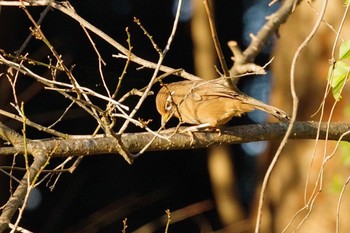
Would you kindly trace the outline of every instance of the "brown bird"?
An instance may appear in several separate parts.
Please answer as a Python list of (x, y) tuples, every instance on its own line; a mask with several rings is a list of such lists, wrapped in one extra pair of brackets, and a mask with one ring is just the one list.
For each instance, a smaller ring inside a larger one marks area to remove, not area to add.
[(283, 121), (289, 120), (288, 115), (283, 111), (277, 108), (270, 106), (243, 93), (236, 87), (231, 88), (223, 78), (208, 80), (199, 80), (193, 81), (187, 80), (164, 85), (157, 94), (156, 101), (156, 106), (158, 111), (162, 117), (162, 123), (165, 123), (173, 115), (178, 118), (183, 122), (204, 127), (216, 127), (225, 124), (233, 117), (240, 116), (245, 113), (258, 109), (266, 112)]

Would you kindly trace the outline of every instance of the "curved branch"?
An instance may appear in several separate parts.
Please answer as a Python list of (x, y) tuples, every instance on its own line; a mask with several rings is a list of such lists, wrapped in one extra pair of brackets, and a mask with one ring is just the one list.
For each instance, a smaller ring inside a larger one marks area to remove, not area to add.
[(287, 19), (290, 15), (292, 11), (295, 6), (297, 0), (285, 0), (277, 11), (267, 18), (268, 20), (254, 37), (252, 37), (252, 43), (247, 47), (243, 53), (245, 56), (246, 62), (252, 62), (265, 46), (268, 41), (272, 35), (276, 33), (279, 28), (281, 24), (285, 23)]
[(267, 21), (256, 35), (251, 35), (252, 40), (250, 44), (239, 56), (235, 56), (234, 64), (230, 70), (231, 75), (235, 75), (239, 74), (239, 67), (242, 65), (252, 63), (258, 54), (260, 54), (262, 50), (265, 46), (273, 34), (275, 34), (281, 24), (285, 23), (290, 14), (299, 0), (285, 0), (282, 4), (280, 8), (274, 13), (268, 17), (267, 16)]

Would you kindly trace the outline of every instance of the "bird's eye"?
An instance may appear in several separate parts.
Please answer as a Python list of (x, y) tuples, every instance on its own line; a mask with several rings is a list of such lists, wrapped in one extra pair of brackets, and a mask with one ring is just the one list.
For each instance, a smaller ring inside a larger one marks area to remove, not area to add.
[(172, 106), (172, 102), (167, 101), (165, 105), (165, 109), (166, 111), (170, 111), (170, 110)]
[(168, 97), (167, 97), (165, 105), (165, 109), (166, 111), (170, 111), (173, 105), (172, 94), (173, 96), (174, 92), (173, 90)]

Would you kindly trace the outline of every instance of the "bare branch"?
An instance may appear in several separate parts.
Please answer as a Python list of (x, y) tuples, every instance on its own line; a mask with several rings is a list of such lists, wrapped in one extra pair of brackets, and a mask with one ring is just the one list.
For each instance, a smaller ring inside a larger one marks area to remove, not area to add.
[[(62, 12), (71, 17), (85, 27), (103, 39), (122, 53), (127, 56), (129, 55), (129, 54), (129, 50), (124, 47), (112, 38), (82, 18), (76, 13), (69, 9), (64, 6), (54, 2), (53, 4), (52, 2), (52, 7)], [(148, 61), (139, 57), (132, 53), (130, 53), (131, 54), (130, 59), (131, 61), (141, 65), (148, 68), (155, 69), (157, 68), (158, 64)], [(184, 78), (192, 80), (197, 80), (200, 78), (198, 77), (193, 75), (183, 70), (176, 74)], [(174, 70), (175, 69), (162, 65), (158, 69), (164, 72), (173, 72)]]
[(230, 77), (230, 74), (226, 64), (225, 60), (218, 37), (216, 29), (214, 17), (208, 1), (206, 0), (204, 0), (203, 3), (205, 7), (208, 17), (211, 33), (212, 37), (215, 47), (217, 53), (221, 66), (223, 72), (225, 77)]
[[(2, 232), (9, 227), (10, 221), (16, 212), (23, 202), (24, 199), (27, 194), (28, 186), (35, 180), (45, 164), (46, 164), (48, 158), (46, 153), (42, 150), (38, 150), (33, 154), (35, 154), (35, 158), (29, 169), (21, 180), (20, 185), (16, 189), (16, 190), (13, 194), (9, 199), (2, 211), (0, 218), (0, 232)], [(0, 127), (0, 131), (4, 127)]]
[(267, 18), (269, 20), (265, 24), (256, 35), (252, 37), (252, 40), (250, 44), (243, 53), (243, 56), (235, 57), (235, 62), (230, 71), (231, 75), (234, 76), (241, 73), (237, 69), (240, 65), (253, 62), (255, 58), (261, 51), (265, 46), (268, 41), (273, 34), (278, 30), (279, 26), (285, 22), (294, 8), (296, 3), (300, 0), (287, 0), (282, 2), (282, 6), (273, 14)]
[[(290, 78), (291, 92), (293, 99), (293, 108), (290, 125), (289, 125), (285, 135), (279, 147), (274, 156), (272, 161), (267, 170), (263, 181), (259, 199), (258, 211), (256, 225), (255, 229), (255, 233), (259, 232), (262, 216), (262, 211), (265, 193), (269, 179), (282, 151), (286, 144), (290, 135), (293, 134), (293, 128), (296, 120), (299, 100), (297, 94), (296, 95), (295, 79), (296, 63), (302, 50), (307, 46), (313, 37), (316, 33), (322, 21), (322, 19), (325, 13), (328, 0), (324, 0), (322, 7), (321, 14), (320, 14), (311, 31), (298, 48), (294, 55), (291, 66), (290, 73)], [(328, 139), (328, 128), (326, 128), (325, 134), (326, 138), (323, 139)], [(316, 133), (316, 140), (321, 130), (321, 126)], [(329, 125), (327, 122), (326, 127)]]
[[(260, 141), (281, 140), (283, 137), (288, 127), (288, 123), (266, 123), (264, 124), (248, 125), (231, 127), (229, 128), (221, 129), (221, 133), (204, 131), (194, 132), (194, 141), (191, 143), (191, 136), (187, 133), (179, 133), (173, 134), (174, 128), (159, 132), (165, 138), (156, 138), (152, 144), (148, 147), (147, 151), (177, 150), (206, 148), (213, 145), (228, 144), (236, 144), (255, 141)], [(77, 135), (65, 140), (60, 139), (46, 140), (30, 140), (28, 143), (28, 152), (37, 150), (41, 148), (47, 148), (48, 151), (54, 151), (51, 156), (56, 157), (81, 156), (79, 155), (92, 156), (102, 154), (115, 154), (119, 152), (115, 149), (115, 138), (105, 135), (87, 136), (81, 135)], [(140, 133), (124, 133), (121, 137), (121, 141), (130, 153), (136, 153), (143, 149), (148, 142), (154, 137), (154, 133), (145, 132)], [(290, 134), (290, 139), (313, 139), (317, 136), (318, 122), (296, 122)], [(350, 124), (340, 123), (330, 123), (328, 140), (338, 140), (343, 133), (350, 130)], [(320, 139), (325, 139), (327, 135), (327, 123), (320, 124)], [(4, 125), (0, 123), (0, 137), (4, 138), (2, 133), (10, 130)], [(23, 152), (23, 146), (18, 143), (16, 149), (17, 152)], [(340, 138), (344, 141), (350, 141), (350, 135), (349, 134)], [(165, 136), (173, 135), (168, 141)]]

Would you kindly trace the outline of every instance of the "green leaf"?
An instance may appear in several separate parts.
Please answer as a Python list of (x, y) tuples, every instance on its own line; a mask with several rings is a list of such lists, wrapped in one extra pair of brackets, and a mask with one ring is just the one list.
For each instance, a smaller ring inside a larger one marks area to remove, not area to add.
[(345, 0), (344, 3), (344, 7), (345, 7), (349, 4), (349, 0)]
[[(344, 106), (343, 113), (344, 117), (346, 117), (346, 119), (350, 119), (350, 103), (348, 103)], [(348, 151), (350, 152), (350, 150)], [(350, 157), (350, 153), (349, 154)]]
[(350, 40), (346, 40), (348, 41), (344, 41), (340, 46), (339, 53), (339, 58), (340, 60), (347, 59), (349, 60), (350, 58)]
[(343, 176), (342, 178), (340, 174), (334, 174), (332, 178), (331, 186), (331, 190), (336, 193), (340, 193), (342, 189), (344, 181), (343, 180)]
[(328, 77), (330, 84), (332, 88), (333, 96), (337, 102), (341, 97), (341, 92), (344, 85), (344, 81), (345, 83), (349, 77), (350, 68), (348, 64), (342, 61), (337, 61), (334, 66), (334, 69), (332, 69), (332, 65), (329, 70)]
[(342, 164), (343, 165), (347, 167), (350, 167), (350, 143), (348, 142), (343, 141), (341, 142), (340, 142), (339, 146), (340, 156)]

